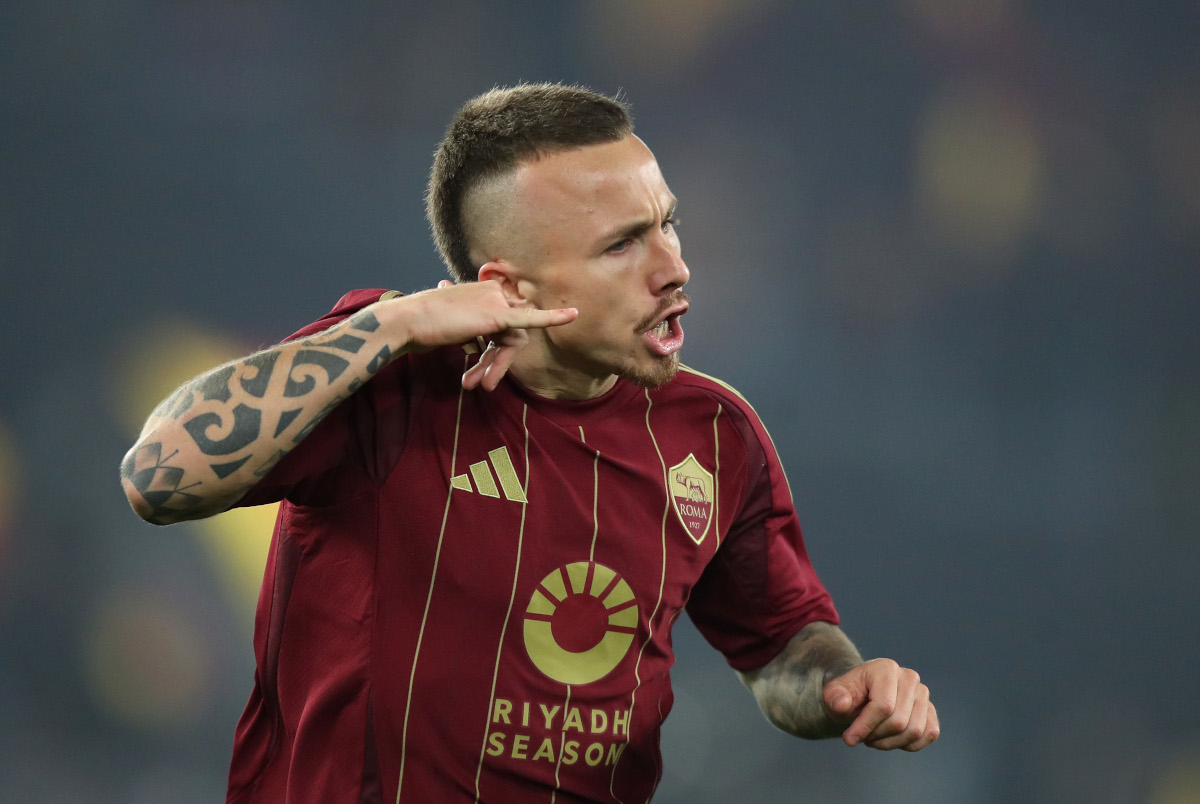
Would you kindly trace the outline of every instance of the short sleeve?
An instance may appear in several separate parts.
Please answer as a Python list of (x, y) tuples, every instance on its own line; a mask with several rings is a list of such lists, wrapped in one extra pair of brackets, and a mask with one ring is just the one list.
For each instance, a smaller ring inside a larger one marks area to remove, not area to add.
[(742, 508), (718, 551), (693, 589), (686, 609), (700, 632), (739, 672), (756, 669), (771, 661), (800, 629), (814, 621), (839, 622), (833, 602), (810, 562), (788, 484), (772, 443), (754, 412), (747, 407), (737, 409), (740, 416), (738, 426), (747, 449), (747, 485)]
[[(372, 463), (371, 447), (375, 422), (371, 413), (372, 403), (369, 383), (334, 408), (245, 495), (234, 507), (254, 506), (287, 499), (296, 503), (314, 505), (330, 504), (353, 495), (369, 477)], [(282, 342), (299, 339), (325, 330), (393, 291), (372, 289), (351, 291), (342, 297), (329, 313), (286, 338)]]

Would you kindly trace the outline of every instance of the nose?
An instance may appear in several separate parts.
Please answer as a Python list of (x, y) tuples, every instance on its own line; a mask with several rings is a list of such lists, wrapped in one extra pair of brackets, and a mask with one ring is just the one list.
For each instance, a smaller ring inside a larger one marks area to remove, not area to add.
[(651, 279), (652, 290), (657, 293), (668, 293), (682, 287), (690, 280), (690, 272), (681, 256), (678, 240), (663, 238), (655, 240), (651, 257), (653, 264)]

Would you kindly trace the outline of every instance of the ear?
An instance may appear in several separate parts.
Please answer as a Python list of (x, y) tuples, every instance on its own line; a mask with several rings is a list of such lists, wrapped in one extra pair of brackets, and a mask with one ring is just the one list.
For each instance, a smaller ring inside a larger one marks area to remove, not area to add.
[(515, 306), (528, 306), (528, 300), (524, 298), (521, 289), (520, 276), (517, 269), (508, 263), (497, 261), (490, 261), (479, 268), (477, 276), (479, 281), (494, 281), (498, 282), (507, 299)]

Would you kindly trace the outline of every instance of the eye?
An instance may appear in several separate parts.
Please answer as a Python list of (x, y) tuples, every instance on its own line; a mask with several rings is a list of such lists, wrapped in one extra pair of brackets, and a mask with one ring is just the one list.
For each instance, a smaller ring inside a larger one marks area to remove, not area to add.
[(668, 232), (675, 227), (679, 226), (681, 222), (678, 218), (673, 215), (665, 219), (662, 224), (662, 229), (664, 232)]
[(618, 254), (624, 252), (633, 242), (631, 238), (626, 238), (609, 246), (605, 251), (611, 254)]

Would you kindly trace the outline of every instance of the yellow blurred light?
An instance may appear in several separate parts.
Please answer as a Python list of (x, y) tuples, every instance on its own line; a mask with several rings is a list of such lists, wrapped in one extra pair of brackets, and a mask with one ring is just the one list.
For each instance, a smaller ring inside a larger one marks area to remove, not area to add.
[(221, 577), (234, 610), (248, 626), (252, 625), (254, 613), (278, 506), (273, 504), (246, 508), (237, 508), (216, 516), (194, 523), (202, 532), (201, 544), (214, 562), (223, 570)]
[[(184, 319), (166, 319), (148, 327), (131, 332), (114, 354), (110, 394), (116, 414), (133, 440), (149, 413), (174, 390), (188, 380), (223, 363), (254, 351), (252, 347)], [(250, 509), (239, 509), (195, 523), (205, 551), (214, 563), (233, 610), (251, 622), (278, 505), (269, 505)]]
[(971, 41), (998, 30), (1011, 18), (1013, 8), (1012, 0), (904, 0), (903, 7), (908, 16), (916, 21), (921, 28), (942, 39), (957, 41)]
[(86, 674), (98, 706), (113, 717), (134, 726), (152, 731), (168, 730), (180, 727), (195, 719), (206, 707), (211, 694), (211, 653), (199, 628), (172, 600), (157, 595), (124, 593), (102, 601), (93, 608), (92, 621), (85, 634)]
[(182, 383), (209, 369), (253, 351), (233, 339), (184, 319), (169, 318), (130, 332), (123, 338), (112, 356), (109, 376), (115, 379), (109, 390), (110, 403), (118, 420), (131, 437), (136, 436), (151, 411)]
[(16, 469), (18, 463), (15, 444), (6, 426), (0, 420), (0, 561), (3, 557), (3, 546), (7, 529), (14, 518), (19, 496), (19, 474)]
[(1193, 750), (1190, 754), (1179, 756), (1170, 764), (1154, 786), (1152, 794), (1148, 800), (1150, 804), (1200, 804), (1200, 751)]
[(1028, 110), (997, 89), (980, 83), (951, 88), (931, 102), (919, 127), (915, 145), (917, 205), (936, 243), (951, 251), (977, 257), (1005, 257), (1024, 241), (1038, 221), (1044, 188), (1044, 149)]
[(581, 39), (596, 58), (618, 60), (623, 64), (632, 64), (658, 75), (681, 76), (711, 53), (712, 49), (734, 38), (740, 29), (748, 29), (768, 11), (779, 5), (778, 0), (691, 0), (682, 7), (672, 0), (612, 0), (604, 3), (583, 4), (580, 22), (587, 35)]

